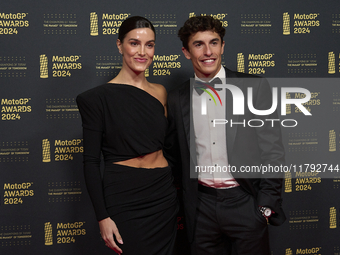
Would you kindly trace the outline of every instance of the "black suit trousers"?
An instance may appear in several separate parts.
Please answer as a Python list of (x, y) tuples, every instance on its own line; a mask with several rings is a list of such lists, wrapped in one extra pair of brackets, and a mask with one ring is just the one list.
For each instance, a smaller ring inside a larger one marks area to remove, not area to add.
[(253, 196), (246, 192), (240, 187), (222, 190), (217, 190), (216, 196), (199, 192), (198, 197), (199, 203), (197, 208), (196, 221), (196, 227), (193, 247), (196, 251), (197, 255), (223, 255), (227, 254), (248, 255), (270, 255), (267, 221), (259, 210), (258, 205)]

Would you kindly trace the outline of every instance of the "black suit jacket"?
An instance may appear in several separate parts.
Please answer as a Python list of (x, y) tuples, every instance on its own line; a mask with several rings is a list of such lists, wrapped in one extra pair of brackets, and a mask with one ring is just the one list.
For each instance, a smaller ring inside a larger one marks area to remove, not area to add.
[[(182, 187), (186, 227), (190, 243), (193, 239), (197, 201), (198, 186), (197, 175), (190, 179), (190, 170), (193, 174), (196, 158), (195, 149), (192, 149), (190, 154), (190, 147), (195, 148), (194, 139), (190, 139), (190, 130), (193, 130), (193, 123), (190, 111), (190, 105), (192, 93), (190, 86), (190, 79), (183, 84), (169, 93), (168, 98), (168, 113), (169, 129), (165, 144), (165, 154), (169, 161), (173, 166), (175, 170), (181, 170), (182, 180)], [(228, 123), (226, 127), (228, 163), (238, 169), (242, 166), (257, 166), (264, 165), (279, 166), (284, 164), (284, 149), (282, 143), (279, 123), (275, 122), (275, 127), (269, 127), (268, 123), (262, 127), (258, 128), (240, 125), (234, 125), (232, 128)], [(266, 178), (260, 173), (250, 175), (238, 175), (233, 173), (234, 177), (244, 190), (255, 197), (259, 205), (269, 207), (275, 212), (270, 218), (269, 222), (273, 225), (281, 225), (286, 219), (281, 207), (281, 196), (282, 178)], [(234, 72), (226, 68), (226, 83), (232, 82), (235, 85), (240, 88), (245, 96), (247, 95), (247, 87), (253, 87), (253, 104), (255, 109), (261, 109), (265, 110), (271, 107), (272, 96), (269, 84), (264, 79), (246, 74)], [(232, 97), (230, 93), (227, 93), (226, 118), (228, 120), (233, 119), (234, 122), (240, 122), (251, 119), (278, 119), (276, 111), (269, 116), (254, 116), (245, 105), (245, 115), (232, 116)]]

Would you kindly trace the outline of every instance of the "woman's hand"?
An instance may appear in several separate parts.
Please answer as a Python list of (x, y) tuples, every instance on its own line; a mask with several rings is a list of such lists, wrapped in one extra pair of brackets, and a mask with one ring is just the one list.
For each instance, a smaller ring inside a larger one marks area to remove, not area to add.
[(121, 244), (123, 244), (123, 241), (120, 235), (117, 227), (114, 221), (109, 217), (99, 221), (99, 224), (101, 235), (107, 246), (113, 250), (118, 254), (122, 254), (123, 252), (117, 245), (114, 240), (113, 235), (115, 235), (117, 241)]

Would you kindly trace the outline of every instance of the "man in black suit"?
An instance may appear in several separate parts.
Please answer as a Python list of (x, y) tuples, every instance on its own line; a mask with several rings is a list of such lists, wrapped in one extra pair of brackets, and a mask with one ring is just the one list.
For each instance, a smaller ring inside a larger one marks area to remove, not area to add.
[[(182, 188), (186, 227), (193, 254), (211, 255), (229, 254), (233, 252), (240, 255), (270, 255), (267, 221), (273, 225), (281, 225), (285, 220), (285, 216), (281, 208), (281, 196), (282, 178), (278, 178), (277, 174), (266, 176), (259, 173), (240, 173), (241, 169), (248, 169), (261, 166), (278, 167), (284, 165), (284, 150), (281, 139), (281, 133), (276, 111), (268, 115), (255, 115), (246, 106), (242, 115), (233, 115), (232, 96), (228, 90), (217, 91), (205, 85), (199, 85), (202, 89), (196, 89), (187, 81), (176, 89), (170, 92), (168, 98), (168, 112), (169, 130), (165, 145), (165, 150), (170, 162), (175, 161), (182, 171)], [(183, 44), (182, 50), (186, 58), (192, 61), (195, 74), (195, 80), (212, 80), (218, 77), (227, 84), (236, 85), (246, 96), (248, 87), (252, 88), (252, 101), (255, 109), (262, 111), (272, 108), (272, 97), (269, 85), (265, 79), (231, 71), (221, 65), (221, 57), (223, 53), (225, 44), (223, 38), (225, 31), (220, 21), (209, 16), (201, 16), (188, 19), (179, 31), (179, 36)], [(207, 102), (205, 114), (202, 113), (201, 102), (201, 91), (213, 93), (217, 92), (222, 104), (227, 106), (219, 107)], [(231, 166), (235, 172), (227, 171), (219, 172), (207, 171), (207, 166)], [(225, 125), (216, 125), (215, 119), (229, 120)]]

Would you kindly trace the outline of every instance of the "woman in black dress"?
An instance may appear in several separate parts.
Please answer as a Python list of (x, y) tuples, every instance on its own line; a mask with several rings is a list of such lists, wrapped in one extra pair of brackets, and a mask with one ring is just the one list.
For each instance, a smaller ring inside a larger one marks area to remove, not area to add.
[[(122, 68), (118, 75), (106, 84), (96, 87), (78, 95), (77, 102), (82, 119), (84, 144), (84, 171), (87, 188), (95, 210), (102, 237), (108, 247), (119, 253), (136, 255), (144, 254), (167, 255), (172, 254), (177, 229), (176, 216), (178, 208), (171, 170), (163, 154), (162, 148), (167, 127), (166, 110), (166, 90), (162, 85), (147, 82), (144, 73), (153, 60), (155, 41), (155, 31), (153, 26), (146, 18), (135, 16), (125, 20), (120, 27), (117, 45), (123, 60)], [(100, 173), (100, 165), (101, 153), (104, 157), (105, 169), (103, 179)]]

